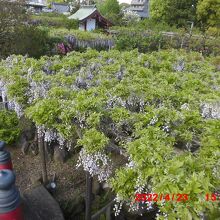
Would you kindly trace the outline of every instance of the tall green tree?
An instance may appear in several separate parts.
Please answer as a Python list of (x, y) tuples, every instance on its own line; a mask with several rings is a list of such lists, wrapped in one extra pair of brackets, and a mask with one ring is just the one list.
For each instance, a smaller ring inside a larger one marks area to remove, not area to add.
[(214, 27), (214, 26), (220, 28), (220, 1), (218, 0), (199, 0), (197, 7), (197, 16), (200, 23), (203, 28)]
[(163, 21), (169, 24), (170, 25), (179, 27), (184, 26), (186, 26), (189, 21), (192, 22), (196, 22), (196, 8), (198, 0), (151, 0), (150, 3), (151, 4), (150, 11), (151, 9), (150, 14), (152, 18), (158, 21)]
[(11, 50), (13, 50), (14, 46), (13, 43), (17, 36), (15, 34), (18, 28), (23, 25), (23, 23), (27, 20), (27, 16), (24, 9), (24, 2), (23, 0), (19, 0), (14, 2), (6, 0), (0, 0), (0, 58), (4, 56), (4, 55), (8, 55)]
[(118, 23), (117, 22), (120, 16), (120, 6), (118, 1), (116, 0), (106, 0), (103, 2), (98, 3), (98, 6), (97, 4), (99, 11), (100, 9), (101, 14), (110, 20), (114, 23)]

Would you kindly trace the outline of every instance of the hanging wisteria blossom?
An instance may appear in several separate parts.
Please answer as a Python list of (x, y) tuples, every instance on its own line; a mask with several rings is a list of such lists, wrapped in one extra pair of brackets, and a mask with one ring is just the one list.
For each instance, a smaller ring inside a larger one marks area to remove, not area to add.
[(55, 141), (57, 138), (57, 133), (54, 131), (50, 129), (47, 129), (44, 133), (44, 141), (50, 143), (53, 141)]
[[(158, 219), (186, 219), (188, 215), (199, 219), (201, 214), (211, 210), (218, 203), (212, 203), (212, 207), (205, 204), (197, 192), (214, 192), (218, 189), (219, 175), (219, 121), (220, 117), (219, 90), (219, 73), (212, 59), (203, 57), (199, 53), (173, 50), (163, 50), (151, 53), (140, 53), (136, 50), (126, 52), (114, 50), (100, 52), (89, 49), (82, 53), (73, 51), (66, 56), (47, 56), (37, 59), (14, 55), (0, 61), (0, 86), (1, 98), (7, 103), (9, 110), (15, 110), (19, 118), (23, 115), (37, 126), (38, 135), (53, 148), (53, 144), (59, 144), (61, 148), (70, 150), (71, 146), (82, 148), (80, 152), (77, 167), (81, 167), (92, 176), (97, 176), (99, 181), (105, 181), (116, 194), (115, 214), (118, 215), (120, 210), (123, 206), (130, 211), (139, 214), (158, 210)], [(189, 192), (194, 199), (190, 201), (192, 209), (184, 207), (183, 203), (173, 202), (171, 207), (167, 207), (167, 201), (163, 201), (163, 196), (156, 204), (151, 201), (134, 201), (135, 193), (154, 194), (161, 192), (173, 194), (172, 190), (178, 193), (177, 189)], [(68, 42), (86, 46), (95, 44), (76, 41), (70, 37)], [(142, 35), (148, 37), (151, 32), (147, 32)], [(159, 48), (163, 42), (159, 41)], [(110, 156), (114, 162), (113, 166)]]
[(98, 179), (100, 182), (107, 181), (109, 178), (112, 172), (111, 166), (111, 161), (107, 155), (102, 152), (97, 152), (93, 154), (88, 154), (85, 149), (82, 149), (79, 154), (79, 158), (76, 166), (77, 168), (81, 166), (85, 169), (84, 170), (89, 172), (91, 176), (93, 176), (97, 175)]
[(206, 118), (219, 119), (220, 119), (220, 103), (218, 102), (214, 103), (205, 103), (201, 106), (202, 112), (202, 117)]

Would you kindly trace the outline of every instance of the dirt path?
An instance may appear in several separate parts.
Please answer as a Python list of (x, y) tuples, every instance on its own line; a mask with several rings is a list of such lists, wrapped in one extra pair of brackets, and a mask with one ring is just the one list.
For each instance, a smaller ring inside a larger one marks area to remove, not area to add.
[[(79, 207), (83, 215), (84, 211), (84, 207), (79, 205), (81, 200), (80, 198), (84, 197), (86, 190), (85, 173), (82, 169), (76, 169), (75, 166), (78, 158), (78, 154), (74, 154), (66, 163), (60, 163), (52, 161), (47, 163), (48, 179), (52, 180), (54, 173), (56, 173), (56, 181), (57, 187), (55, 193), (53, 193), (54, 198), (57, 200), (63, 211), (65, 216), (65, 220), (71, 220), (76, 218), (72, 216), (76, 208), (76, 211)], [(20, 148), (16, 147), (7, 147), (11, 154), (13, 164), (16, 175), (16, 185), (18, 186), (21, 193), (26, 193), (33, 188), (36, 183), (41, 177), (41, 164), (39, 155), (34, 156), (33, 154), (23, 155)], [(107, 193), (103, 197), (97, 196), (93, 203), (93, 209), (98, 210), (105, 205), (105, 201), (109, 198), (105, 196), (106, 195), (112, 196)], [(122, 156), (115, 156), (111, 159), (113, 159), (115, 168), (120, 165), (124, 164), (125, 160), (120, 157)], [(79, 219), (83, 219), (81, 216)]]
[[(77, 158), (77, 155), (75, 155), (64, 164), (58, 163), (52, 161), (47, 163), (48, 176), (49, 180), (53, 178), (54, 173), (56, 173), (57, 181), (57, 189), (54, 195), (57, 200), (65, 200), (70, 198), (74, 198), (74, 195), (76, 192), (79, 193), (84, 191), (85, 180), (85, 176), (83, 170), (75, 170), (75, 166)], [(28, 192), (40, 178), (41, 176), (41, 165), (39, 155), (35, 156), (31, 155), (24, 155), (18, 147), (8, 147), (7, 149), (10, 151), (14, 168), (16, 175), (16, 184), (19, 188), (22, 193)]]

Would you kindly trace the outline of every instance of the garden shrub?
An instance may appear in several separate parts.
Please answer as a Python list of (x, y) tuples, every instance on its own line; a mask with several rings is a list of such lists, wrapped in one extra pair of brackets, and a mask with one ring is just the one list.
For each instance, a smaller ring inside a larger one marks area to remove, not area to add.
[(49, 29), (44, 27), (26, 26), (22, 26), (24, 27), (20, 27), (17, 33), (15, 33), (17, 36), (16, 40), (14, 43), (14, 48), (12, 52), (10, 53), (25, 55), (27, 54), (29, 57), (40, 58), (41, 56), (48, 55), (52, 55), (55, 53), (54, 49), (56, 44), (61, 41), (61, 38), (57, 36), (53, 36), (53, 37), (49, 35)]
[(55, 36), (50, 38), (49, 33), (49, 29), (45, 28), (36, 27), (32, 25), (22, 25), (18, 27), (17, 27), (15, 32), (10, 33), (9, 37), (8, 38), (8, 43), (2, 46), (1, 51), (0, 57), (2, 58), (6, 58), (8, 56), (12, 54), (16, 54), (27, 55), (30, 57), (38, 58), (44, 55), (52, 55), (53, 53), (53, 47), (54, 49), (56, 43), (61, 41), (61, 39)]
[(76, 29), (78, 29), (78, 21), (74, 19), (67, 19), (69, 18), (65, 15), (56, 13), (41, 13), (37, 15), (32, 15), (32, 21), (31, 23), (42, 26), (49, 27), (54, 26), (52, 27), (59, 28)]
[[(44, 139), (49, 144), (55, 141), (66, 148), (71, 149), (81, 148), (76, 167), (83, 166), (84, 170), (97, 177), (99, 181), (106, 181), (116, 194), (115, 214), (117, 215), (121, 206), (126, 205), (132, 210), (139, 212), (143, 206), (146, 212), (155, 208), (160, 209), (156, 220), (172, 219), (201, 219), (201, 215), (211, 213), (219, 204), (210, 200), (212, 194), (219, 192), (220, 178), (220, 161), (219, 140), (220, 132), (219, 89), (220, 77), (216, 67), (220, 58), (216, 58), (213, 66), (209, 58), (205, 57), (200, 53), (172, 50), (153, 52), (148, 54), (140, 53), (136, 50), (123, 52), (115, 50), (98, 52), (94, 50), (88, 50), (84, 53), (72, 52), (65, 56), (43, 57), (39, 60), (20, 56), (12, 56), (0, 63), (0, 80), (4, 82), (6, 93), (9, 101), (15, 104), (18, 115), (23, 114), (33, 122)], [(158, 194), (161, 201), (148, 201), (141, 207), (133, 203), (136, 193)], [(111, 161), (113, 154), (108, 152), (111, 146), (126, 157), (128, 163), (113, 170), (114, 165)], [(178, 203), (178, 195), (185, 195), (182, 200)], [(25, 83), (14, 83), (19, 80)], [(78, 137), (76, 144), (76, 132)]]
[(39, 58), (41, 56), (47, 54), (50, 49), (49, 46), (49, 38), (48, 31), (45, 29), (40, 29), (36, 27), (32, 26), (27, 26), (19, 29), (19, 33), (15, 33), (18, 34), (16, 49), (16, 54), (20, 54), (24, 55), (27, 54), (31, 57)]
[(20, 134), (19, 121), (15, 112), (3, 110), (1, 110), (0, 113), (0, 139), (1, 141), (5, 141), (7, 144), (11, 144), (15, 142), (18, 138)]
[(139, 52), (145, 53), (162, 49), (172, 49), (170, 48), (178, 49), (182, 48), (191, 51), (201, 52), (203, 55), (207, 56), (212, 55), (216, 56), (220, 54), (220, 37), (214, 37), (201, 35), (197, 35), (191, 36), (186, 32), (182, 31), (170, 33), (166, 32), (158, 31), (152, 31), (131, 27), (127, 28), (123, 27), (123, 28), (116, 27), (115, 44), (116, 49), (125, 51), (126, 50), (131, 50), (137, 48)]

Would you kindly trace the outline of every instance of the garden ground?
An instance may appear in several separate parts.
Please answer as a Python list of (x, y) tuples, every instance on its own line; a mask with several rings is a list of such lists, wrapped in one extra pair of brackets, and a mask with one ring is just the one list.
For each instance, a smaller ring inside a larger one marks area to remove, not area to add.
[[(82, 217), (80, 214), (80, 211), (82, 215), (84, 211), (83, 200), (86, 190), (86, 179), (85, 172), (81, 169), (76, 169), (76, 163), (78, 158), (78, 154), (74, 154), (64, 163), (60, 163), (52, 161), (48, 161), (47, 164), (48, 179), (52, 180), (55, 172), (56, 176), (56, 182), (57, 186), (56, 190), (53, 194), (54, 198), (57, 200), (61, 207), (67, 220), (79, 215)], [(24, 155), (19, 147), (15, 147), (7, 147), (7, 150), (10, 151), (13, 164), (14, 170), (16, 174), (16, 184), (22, 194), (30, 192), (36, 185), (40, 183), (41, 179), (41, 170), (40, 155), (33, 156), (31, 153)], [(93, 211), (95, 212), (106, 204), (106, 202), (112, 194), (109, 191), (100, 193), (96, 196), (93, 202)], [(115, 156), (116, 166), (125, 162), (121, 157)], [(93, 191), (99, 192), (96, 180), (94, 185), (93, 183)]]

